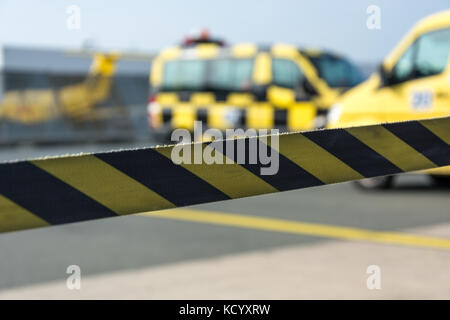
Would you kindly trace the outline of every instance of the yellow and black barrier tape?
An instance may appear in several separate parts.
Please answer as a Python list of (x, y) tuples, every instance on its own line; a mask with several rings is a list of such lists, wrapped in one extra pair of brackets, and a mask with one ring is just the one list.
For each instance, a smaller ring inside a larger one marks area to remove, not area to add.
[[(279, 158), (279, 169), (275, 175), (260, 175), (260, 169), (265, 166), (260, 163), (247, 164), (228, 158), (227, 164), (175, 164), (170, 157), (174, 146), (168, 146), (92, 154), (79, 155), (2, 163), (0, 167), (0, 232), (5, 232), (89, 220), (237, 198), (334, 183), (450, 165), (450, 117), (425, 120), (376, 125), (360, 127), (281, 134), (277, 148), (271, 147), (272, 136), (264, 146)], [(261, 143), (262, 137), (234, 139), (232, 145), (245, 141), (246, 151), (254, 139)], [(211, 142), (192, 144), (190, 148), (207, 148)]]

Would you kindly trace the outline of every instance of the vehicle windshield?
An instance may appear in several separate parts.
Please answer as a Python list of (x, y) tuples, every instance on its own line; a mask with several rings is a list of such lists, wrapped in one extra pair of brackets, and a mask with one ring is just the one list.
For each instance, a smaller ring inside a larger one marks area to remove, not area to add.
[(177, 60), (166, 62), (164, 66), (162, 90), (167, 91), (181, 91), (185, 90), (190, 91), (210, 91), (248, 91), (251, 86), (251, 80), (253, 65), (253, 59), (247, 59), (219, 58), (221, 59), (199, 59)]
[(355, 86), (360, 83), (364, 80), (364, 76), (356, 66), (346, 59), (329, 54), (322, 54), (315, 56), (308, 56), (309, 59), (318, 71), (320, 77), (325, 80), (329, 87), (336, 88), (343, 87), (343, 88)]

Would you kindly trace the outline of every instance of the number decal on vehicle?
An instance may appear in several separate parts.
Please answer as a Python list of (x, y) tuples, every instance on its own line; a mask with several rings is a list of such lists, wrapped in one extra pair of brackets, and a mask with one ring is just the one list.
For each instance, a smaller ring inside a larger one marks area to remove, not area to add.
[(431, 90), (427, 90), (423, 91), (417, 91), (412, 93), (411, 98), (411, 105), (412, 109), (417, 111), (426, 110), (431, 108), (433, 103), (433, 94)]

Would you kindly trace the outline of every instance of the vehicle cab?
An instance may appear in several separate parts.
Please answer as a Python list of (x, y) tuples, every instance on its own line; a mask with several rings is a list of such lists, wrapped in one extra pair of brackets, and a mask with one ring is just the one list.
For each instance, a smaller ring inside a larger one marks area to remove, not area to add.
[[(328, 127), (333, 128), (366, 125), (379, 123), (423, 119), (450, 115), (450, 10), (429, 16), (418, 22), (400, 42), (382, 63), (378, 72), (372, 75), (367, 81), (345, 93), (333, 107), (328, 116)], [(438, 180), (450, 174), (450, 167), (445, 167), (426, 172), (437, 176)], [(390, 184), (380, 183), (380, 187), (386, 187)]]

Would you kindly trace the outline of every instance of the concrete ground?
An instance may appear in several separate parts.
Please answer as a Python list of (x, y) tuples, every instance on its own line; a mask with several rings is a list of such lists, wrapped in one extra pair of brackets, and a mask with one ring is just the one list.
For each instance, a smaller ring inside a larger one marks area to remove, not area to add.
[[(203, 205), (169, 211), (123, 217), (12, 233), (0, 234), (0, 299), (33, 298), (90, 299), (94, 298), (155, 299), (237, 299), (370, 298), (401, 298), (450, 299), (450, 204), (449, 189), (433, 188), (425, 176), (402, 176), (394, 190), (379, 192), (361, 192), (348, 183)], [(34, 148), (6, 149), (0, 151), (0, 160), (69, 152), (107, 150), (119, 146), (85, 146), (68, 148)], [(81, 270), (81, 290), (69, 290), (66, 286), (67, 275), (66, 270), (69, 265), (78, 265)], [(379, 269), (380, 289), (367, 289), (367, 280), (373, 279), (374, 274), (367, 273), (368, 267), (375, 265)]]

